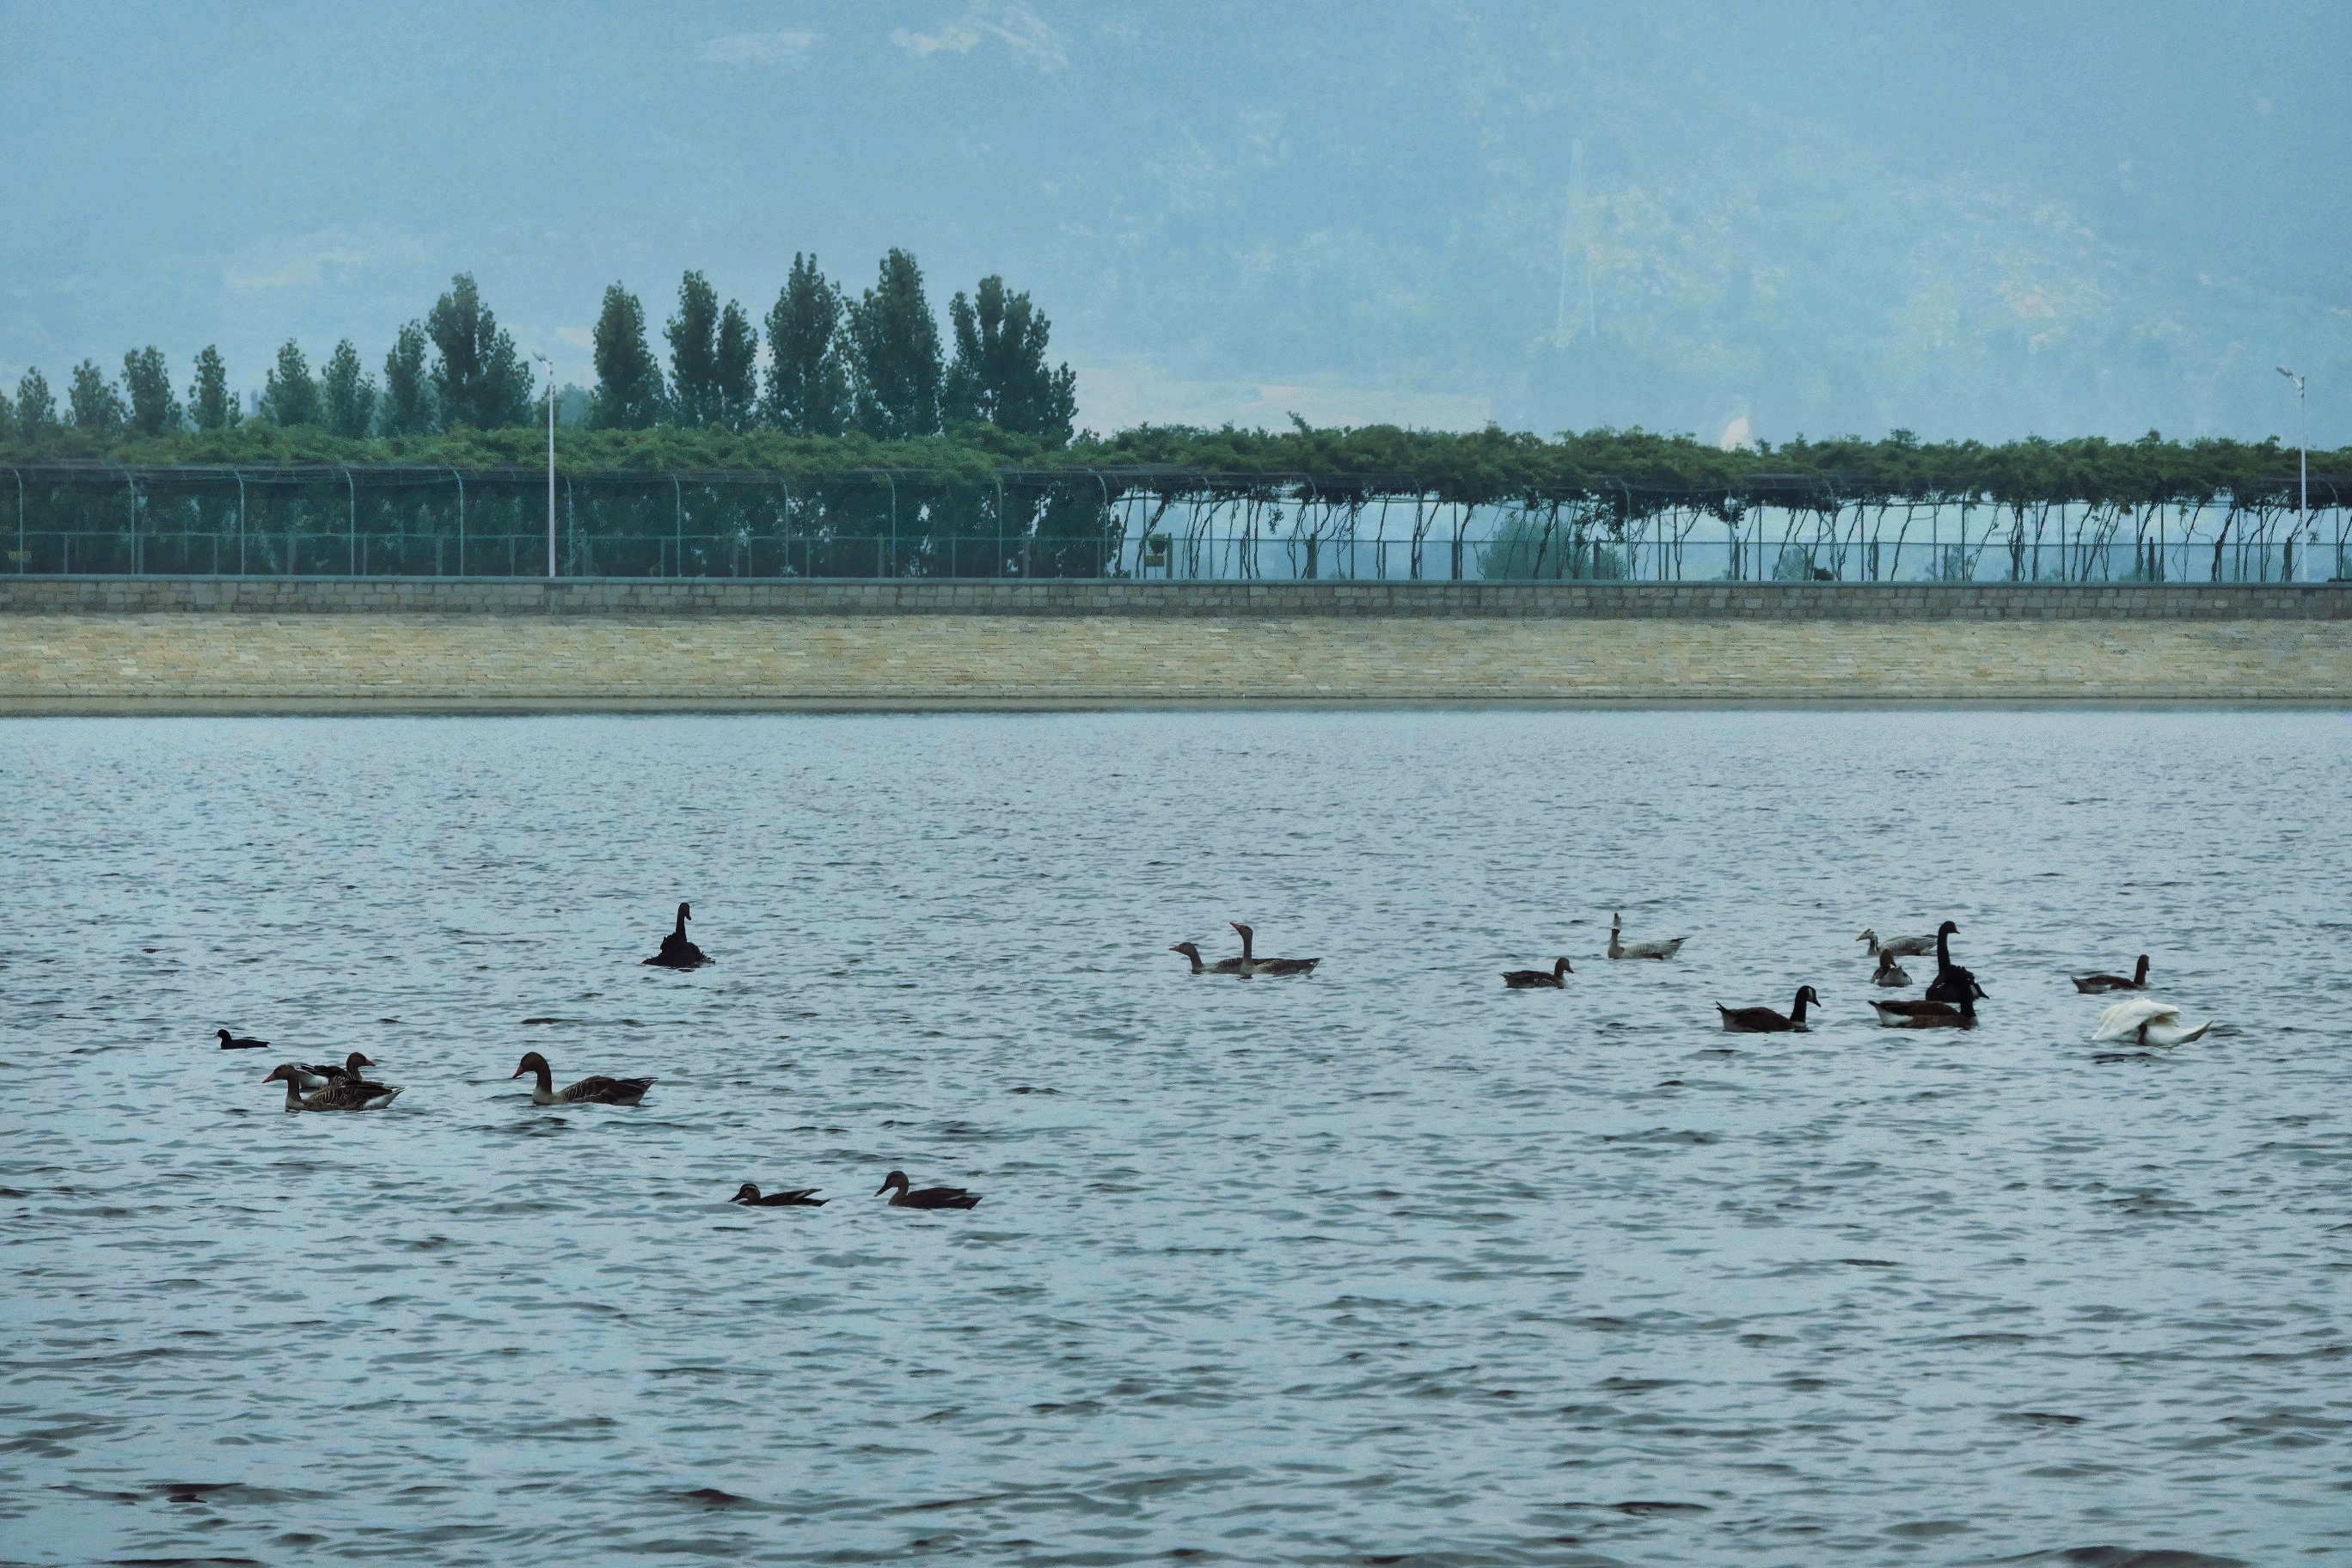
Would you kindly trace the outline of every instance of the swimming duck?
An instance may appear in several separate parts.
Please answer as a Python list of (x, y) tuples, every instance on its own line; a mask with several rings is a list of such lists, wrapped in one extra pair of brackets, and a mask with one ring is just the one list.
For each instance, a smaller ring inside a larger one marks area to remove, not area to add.
[(1564, 977), (1572, 972), (1569, 959), (1563, 956), (1557, 959), (1552, 970), (1526, 970), (1505, 972), (1503, 975), (1507, 987), (1512, 989), (1546, 988), (1564, 988)]
[(2137, 998), (2112, 1005), (2104, 1010), (2092, 1037), (2095, 1042), (2134, 1038), (2140, 1046), (2173, 1046), (2191, 1042), (2203, 1037), (2215, 1024), (2211, 1018), (2193, 1026), (2182, 1026), (2178, 1006), (2146, 998)]
[(1256, 959), (1253, 952), (1254, 929), (1241, 922), (1229, 922), (1241, 938), (1244, 945), (1244, 953), (1239, 973), (1245, 977), (1259, 975), (1274, 976), (1309, 973), (1320, 963), (1319, 958), (1304, 959), (1287, 958)]
[(663, 939), (656, 955), (643, 961), (643, 964), (685, 970), (696, 969), (709, 962), (703, 951), (686, 937), (686, 926), (691, 916), (689, 902), (681, 901), (677, 907), (674, 931)]
[(1663, 960), (1673, 957), (1687, 939), (1649, 940), (1626, 944), (1621, 941), (1621, 923), (1619, 915), (1612, 913), (1608, 957), (1612, 959), (1647, 959)]
[(1935, 950), (1937, 939), (1934, 936), (1918, 936), (1898, 939), (1882, 944), (1873, 930), (1865, 929), (1855, 940), (1865, 942), (1867, 955), (1923, 956)]
[(283, 1064), (274, 1069), (262, 1082), (283, 1081), (287, 1083), (286, 1111), (354, 1111), (384, 1107), (403, 1092), (403, 1089), (352, 1077), (334, 1080), (307, 1098), (298, 1092), (304, 1069), (295, 1064)]
[(1939, 1019), (1948, 1023), (1965, 1014), (1973, 1021), (1973, 1001), (1987, 994), (1971, 981), (1960, 1005), (1943, 1000), (1871, 1000), (1870, 1005), (1876, 1011), (1881, 1026), (1889, 1027), (1941, 1026), (1937, 1025), (1916, 1024), (1912, 1020), (1922, 1018)]
[(536, 1105), (583, 1104), (586, 1103), (636, 1106), (656, 1079), (650, 1078), (620, 1079), (601, 1076), (588, 1077), (558, 1091), (552, 1089), (551, 1065), (539, 1051), (526, 1053), (510, 1079), (530, 1072), (536, 1075), (531, 1099)]
[(2146, 990), (2150, 964), (2149, 956), (2144, 953), (2138, 956), (2134, 975), (2129, 979), (2111, 973), (2099, 973), (2072, 978), (2078, 994), (2096, 994), (2122, 990)]
[(1985, 994), (1977, 985), (1972, 972), (1953, 964), (1949, 957), (1948, 938), (1958, 931), (1958, 924), (1947, 920), (1939, 927), (1935, 940), (1938, 973), (1925, 992), (1927, 1000), (1957, 1004)]
[(331, 1082), (361, 1079), (360, 1068), (379, 1065), (355, 1049), (350, 1053), (343, 1064), (297, 1064), (301, 1076), (300, 1087), (306, 1090), (317, 1089)]
[(813, 1195), (821, 1189), (800, 1189), (782, 1191), (763, 1195), (757, 1184), (746, 1182), (729, 1202), (751, 1206), (822, 1206), (827, 1200)]
[(1187, 956), (1191, 964), (1191, 973), (1240, 973), (1244, 961), (1238, 957), (1221, 960), (1213, 963), (1204, 963), (1196, 943), (1187, 941), (1173, 945), (1168, 950)]
[[(1880, 1021), (1886, 1026), (1918, 1029), (1951, 1027), (1972, 1030), (1978, 1021), (1973, 1005), (1974, 997), (1981, 992), (1972, 987), (1970, 991), (1963, 994), (1957, 1007), (1939, 1003), (1920, 1004), (1916, 1005), (1935, 1010), (1914, 1012), (1891, 1020), (1883, 1011)], [(1883, 1007), (1888, 1005), (1874, 1002), (1874, 1006)]]
[(233, 1036), (230, 1030), (222, 1028), (215, 1031), (222, 1050), (266, 1048), (270, 1042), (251, 1037)]
[(902, 1171), (891, 1171), (876, 1194), (893, 1193), (888, 1206), (903, 1206), (924, 1209), (972, 1209), (981, 1201), (979, 1195), (961, 1188), (942, 1186), (910, 1189), (908, 1178)]
[(1882, 952), (1879, 964), (1872, 978), (1872, 984), (1884, 987), (1905, 987), (1911, 984), (1911, 976), (1895, 962), (1893, 953)]
[(1756, 1006), (1730, 1009), (1716, 1003), (1726, 1032), (1747, 1033), (1809, 1032), (1806, 1013), (1808, 1004), (1819, 1005), (1820, 998), (1812, 986), (1803, 985), (1796, 992), (1790, 1015), (1785, 1016), (1767, 1007)]

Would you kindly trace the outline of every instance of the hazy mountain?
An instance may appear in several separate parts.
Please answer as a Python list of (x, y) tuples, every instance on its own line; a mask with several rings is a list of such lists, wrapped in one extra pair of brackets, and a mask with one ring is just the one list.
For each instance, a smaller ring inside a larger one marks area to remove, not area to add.
[(801, 249), (856, 289), (891, 244), (919, 254), (936, 305), (992, 270), (1036, 295), (1079, 379), (1086, 420), (1375, 420), (1559, 429), (1611, 424), (1781, 438), (1794, 433), (2294, 435), (2280, 360), (2312, 374), (2314, 443), (2352, 442), (2352, 186), (2344, 178), (2352, 8), (2322, 0), (2228, 9), (2182, 4), (1721, 5), (942, 4), (558, 8), (10, 7), (1, 26), (0, 387), (35, 363), (59, 386), (73, 362), (159, 342), (184, 383), (194, 350), (215, 341), (248, 388), (289, 334), (317, 361), (348, 334), (372, 363), (462, 268), (521, 341), (585, 382), (589, 328), (605, 283), (625, 281), (657, 324), (688, 266), (761, 313)]

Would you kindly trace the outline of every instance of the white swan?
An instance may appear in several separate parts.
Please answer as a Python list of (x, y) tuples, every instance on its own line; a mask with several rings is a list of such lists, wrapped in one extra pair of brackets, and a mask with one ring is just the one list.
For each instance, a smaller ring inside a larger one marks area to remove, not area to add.
[(2170, 1047), (2201, 1038), (2214, 1025), (2210, 1018), (2191, 1027), (2182, 1025), (2178, 1006), (2147, 998), (2137, 998), (2111, 1005), (2103, 1011), (2092, 1038), (2095, 1042), (2135, 1040), (2137, 1044)]
[(1650, 959), (1664, 960), (1673, 957), (1687, 939), (1648, 940), (1629, 943), (1621, 942), (1621, 924), (1619, 915), (1613, 913), (1607, 955), (1610, 959)]
[(1868, 955), (1923, 956), (1935, 952), (1937, 940), (1933, 935), (1902, 938), (1881, 943), (1874, 930), (1866, 929), (1854, 939), (1865, 942)]

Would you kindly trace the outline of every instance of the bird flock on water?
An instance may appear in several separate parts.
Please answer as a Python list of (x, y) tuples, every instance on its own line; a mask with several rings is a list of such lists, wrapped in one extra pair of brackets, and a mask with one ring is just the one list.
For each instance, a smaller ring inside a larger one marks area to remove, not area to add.
[[(1912, 980), (1898, 960), (1934, 955), (1937, 972), (1921, 999), (1869, 998), (1882, 1026), (1911, 1029), (1973, 1029), (1979, 1021), (1974, 1004), (1990, 997), (1972, 972), (1953, 963), (1949, 941), (1960, 929), (1948, 919), (1930, 935), (1883, 941), (1868, 928), (1856, 937), (1877, 963), (1871, 983), (1881, 989), (1907, 987)], [(285, 1110), (290, 1112), (362, 1111), (390, 1107), (405, 1090), (367, 1076), (378, 1063), (356, 1049), (341, 1063), (278, 1065), (262, 1081), (285, 1083)], [(2095, 1042), (2133, 1042), (2140, 1046), (2174, 1046), (2200, 1039), (2214, 1026), (2211, 1019), (2189, 1026), (2176, 1005), (2137, 995), (2105, 1007), (2091, 1037)], [(557, 1089), (548, 1058), (534, 1049), (524, 1054), (509, 1079), (531, 1076), (530, 1101), (537, 1106), (593, 1105), (638, 1107), (656, 1079), (593, 1075)], [(1254, 927), (1234, 921), (1243, 952), (1211, 963), (1192, 941), (1177, 942), (1170, 950), (1188, 959), (1191, 973), (1249, 978), (1311, 975), (1320, 958), (1262, 957), (1255, 952)], [(1728, 1007), (1714, 1003), (1725, 1032), (1750, 1034), (1809, 1032), (1808, 1009), (1824, 1005), (1811, 984), (1799, 985), (1787, 1014), (1761, 1005)], [(915, 1186), (905, 1172), (893, 1169), (875, 1194), (894, 1206), (932, 1210), (970, 1210), (981, 1196), (959, 1186)], [(690, 972), (712, 962), (687, 934), (691, 904), (680, 902), (672, 930), (643, 964)], [(1670, 961), (1688, 938), (1624, 940), (1621, 915), (1612, 912), (1606, 957), (1612, 961)], [(827, 1202), (814, 1186), (770, 1191), (746, 1181), (728, 1202), (750, 1207), (815, 1207)], [(2070, 977), (2077, 992), (2088, 995), (2146, 991), (2151, 958), (2143, 952), (2129, 977), (2106, 972)], [(1549, 969), (1507, 970), (1501, 978), (1509, 991), (1564, 990), (1574, 971), (1569, 957), (1559, 956)], [(222, 1050), (266, 1049), (270, 1042), (216, 1029)]]

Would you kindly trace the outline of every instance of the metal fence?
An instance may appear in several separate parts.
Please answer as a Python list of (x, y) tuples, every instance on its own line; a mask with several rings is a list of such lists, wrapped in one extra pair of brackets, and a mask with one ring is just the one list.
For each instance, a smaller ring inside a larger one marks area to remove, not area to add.
[[(1626, 486), (1465, 503), (1411, 479), (1093, 470), (966, 475), (873, 469), (813, 482), (758, 472), (560, 475), (555, 492), (555, 571), (565, 577), (811, 579), (1055, 577), (1189, 581), (2282, 582), (2352, 577), (2352, 486), (2315, 483), (2312, 512), (2279, 501), (2281, 491), (2150, 505), (1844, 496), (1784, 482), (1761, 491), (1700, 493)], [(545, 470), (320, 465), (257, 468), (53, 463), (0, 468), (16, 492), (0, 491), (0, 569), (18, 574), (432, 577), (543, 577), (549, 569)]]

